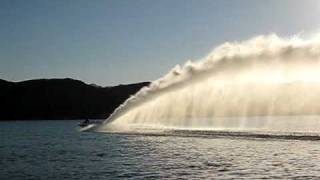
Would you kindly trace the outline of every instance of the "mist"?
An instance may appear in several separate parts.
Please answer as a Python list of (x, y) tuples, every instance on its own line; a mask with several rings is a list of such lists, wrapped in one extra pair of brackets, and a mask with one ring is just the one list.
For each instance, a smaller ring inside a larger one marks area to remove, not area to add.
[[(102, 129), (110, 125), (127, 127), (131, 125), (159, 127), (224, 127), (231, 123), (230, 118), (242, 119), (238, 122), (232, 121), (232, 127), (241, 127), (249, 123), (248, 119), (259, 116), (265, 117), (274, 116), (320, 115), (320, 39), (315, 36), (308, 38), (303, 38), (296, 36), (289, 38), (281, 38), (274, 34), (264, 36), (260, 36), (241, 42), (227, 42), (217, 47), (205, 57), (196, 61), (188, 61), (182, 66), (177, 65), (161, 78), (153, 82), (147, 87), (142, 88), (138, 93), (128, 99), (116, 109), (100, 128)], [(266, 121), (258, 122), (259, 126), (266, 126)]]

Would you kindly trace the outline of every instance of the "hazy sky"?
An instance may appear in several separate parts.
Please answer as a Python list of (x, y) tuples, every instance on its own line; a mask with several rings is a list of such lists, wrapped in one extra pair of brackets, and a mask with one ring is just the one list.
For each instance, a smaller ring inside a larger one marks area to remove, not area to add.
[(0, 78), (15, 81), (37, 78), (54, 78), (69, 77), (79, 79), (89, 83), (95, 83), (103, 86), (124, 83), (130, 83), (157, 79), (163, 75), (176, 64), (182, 64), (187, 60), (195, 60), (204, 56), (216, 46), (226, 41), (235, 41), (244, 40), (256, 35), (274, 33), (284, 36), (288, 36), (303, 32), (314, 32), (320, 29), (320, 1), (315, 0), (178, 0), (57, 0), (0, 0)]

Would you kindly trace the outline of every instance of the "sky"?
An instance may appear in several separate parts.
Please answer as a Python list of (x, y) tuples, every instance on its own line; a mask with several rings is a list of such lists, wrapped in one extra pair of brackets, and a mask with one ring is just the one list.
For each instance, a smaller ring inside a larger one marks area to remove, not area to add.
[(81, 80), (85, 82), (105, 86), (155, 80), (161, 77), (177, 64), (183, 64), (188, 60), (197, 60), (205, 56), (215, 47), (227, 41), (242, 41), (258, 35), (275, 33), (281, 36), (290, 36), (300, 33), (313, 33), (320, 30), (320, 1), (315, 0), (160, 0), (32, 0), (0, 0), (0, 79), (15, 81), (44, 78), (72, 78)]

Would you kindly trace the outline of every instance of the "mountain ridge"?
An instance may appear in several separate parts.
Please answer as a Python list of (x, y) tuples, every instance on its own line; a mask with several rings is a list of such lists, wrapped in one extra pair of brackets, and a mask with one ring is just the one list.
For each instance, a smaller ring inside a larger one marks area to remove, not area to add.
[(86, 118), (97, 119), (105, 119), (122, 103), (129, 97), (137, 92), (143, 87), (149, 85), (149, 82), (145, 82), (130, 84), (122, 84), (115, 86), (99, 87), (101, 86), (87, 84), (79, 80), (68, 78), (61, 79), (35, 79), (17, 82), (12, 82), (0, 79), (0, 120), (45, 120), (82, 119)]

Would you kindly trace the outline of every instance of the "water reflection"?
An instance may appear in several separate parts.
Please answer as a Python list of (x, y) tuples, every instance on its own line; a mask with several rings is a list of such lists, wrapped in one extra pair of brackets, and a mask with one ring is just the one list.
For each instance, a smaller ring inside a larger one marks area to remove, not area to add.
[(188, 136), (160, 136), (140, 134), (124, 134), (81, 132), (75, 129), (77, 122), (59, 122), (49, 121), (47, 122), (0, 122), (0, 129), (1, 140), (0, 149), (0, 167), (7, 167), (0, 169), (0, 179), (122, 179), (232, 179), (247, 178), (258, 179), (264, 178), (275, 179), (290, 179), (295, 178), (302, 179), (319, 178), (320, 166), (318, 162), (320, 158), (320, 144), (316, 141), (294, 140), (271, 138), (260, 138), (204, 135), (200, 137), (194, 136), (190, 131)]

